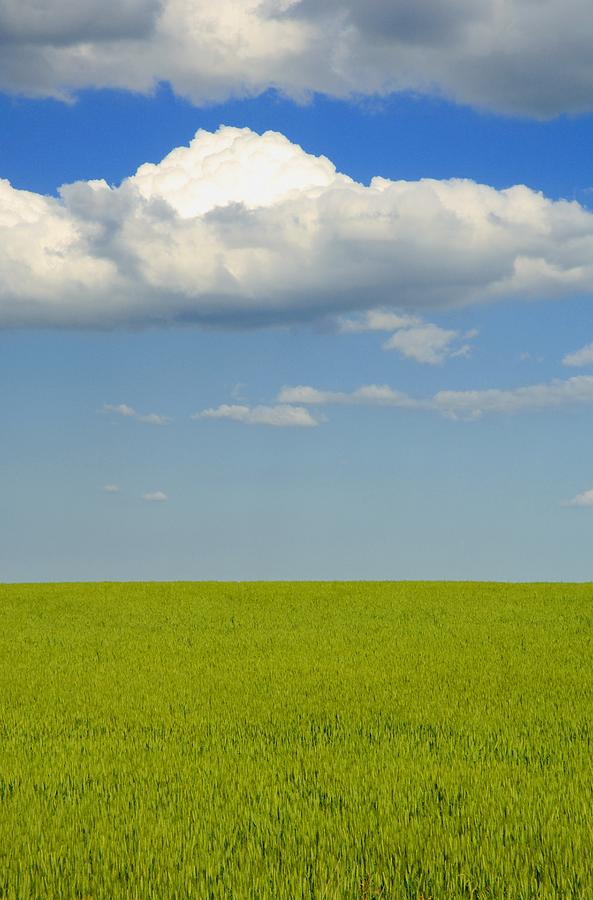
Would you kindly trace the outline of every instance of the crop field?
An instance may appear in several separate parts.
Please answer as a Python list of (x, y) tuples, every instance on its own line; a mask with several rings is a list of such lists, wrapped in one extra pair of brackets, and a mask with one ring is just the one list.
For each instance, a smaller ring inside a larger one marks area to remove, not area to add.
[(593, 898), (593, 587), (589, 585), (513, 585), (469, 583), (146, 583), (0, 586), (0, 898), (15, 898), (222, 898), (286, 900), (345, 898), (510, 898)]

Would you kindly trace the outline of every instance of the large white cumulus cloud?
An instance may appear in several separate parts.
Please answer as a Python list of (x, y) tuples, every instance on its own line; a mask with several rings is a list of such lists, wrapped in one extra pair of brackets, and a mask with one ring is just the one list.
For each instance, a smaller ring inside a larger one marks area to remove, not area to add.
[(541, 117), (593, 109), (593, 18), (588, 0), (359, 0), (174, 0), (53, 0), (52, 4), (2, 0), (0, 7), (0, 89), (31, 94), (61, 94), (84, 87), (109, 86), (148, 91), (159, 81), (169, 81), (176, 91), (199, 103), (258, 93), (271, 87), (297, 97), (315, 91), (341, 96), (408, 90), (444, 95), (461, 102), (505, 112)]
[(15, 189), (6, 181), (0, 182), (0, 326), (66, 326), (109, 327), (181, 322), (247, 325), (314, 319), (383, 306), (417, 312), (502, 298), (563, 296), (591, 291), (593, 284), (593, 216), (576, 202), (552, 201), (522, 185), (501, 191), (466, 180), (405, 182), (376, 178), (366, 187), (339, 173), (328, 159), (311, 156), (278, 133), (256, 134), (248, 130), (223, 127), (215, 134), (199, 131), (189, 147), (176, 149), (158, 165), (145, 165), (116, 188), (100, 180), (63, 186), (58, 200)]

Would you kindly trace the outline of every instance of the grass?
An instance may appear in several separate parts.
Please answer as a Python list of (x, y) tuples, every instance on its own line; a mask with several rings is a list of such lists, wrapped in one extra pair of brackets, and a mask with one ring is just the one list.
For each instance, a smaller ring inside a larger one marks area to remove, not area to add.
[(0, 898), (29, 898), (222, 898), (290, 900), (344, 898), (509, 898), (593, 898), (593, 587), (589, 585), (505, 585), (469, 583), (323, 583), (177, 584), (0, 585)]

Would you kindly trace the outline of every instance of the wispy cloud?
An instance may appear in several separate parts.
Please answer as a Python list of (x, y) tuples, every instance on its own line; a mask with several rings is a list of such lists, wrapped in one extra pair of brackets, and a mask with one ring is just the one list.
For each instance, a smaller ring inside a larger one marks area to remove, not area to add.
[(120, 492), (120, 486), (116, 484), (107, 484), (103, 486), (102, 491), (109, 494), (112, 494)]
[(149, 502), (164, 502), (168, 500), (168, 496), (164, 492), (160, 491), (153, 492), (149, 492), (142, 495), (142, 500)]
[(574, 407), (584, 405), (589, 406), (593, 405), (593, 376), (578, 376), (566, 380), (556, 379), (546, 383), (536, 384), (509, 389), (496, 389), (453, 391), (439, 391), (429, 402), (429, 407), (438, 411), (452, 418), (477, 418), (487, 413), (519, 413), (525, 411), (533, 411)]
[(280, 427), (314, 427), (319, 424), (319, 420), (313, 416), (308, 410), (301, 406), (294, 406), (283, 403), (271, 406), (259, 405), (253, 407), (239, 404), (232, 405), (224, 404), (214, 408), (206, 409), (191, 416), (193, 420), (205, 419), (228, 419), (248, 425), (264, 425)]
[(562, 361), (564, 365), (574, 367), (581, 367), (593, 365), (593, 343), (591, 343), (575, 351), (565, 355)]
[(328, 405), (337, 404), (385, 406), (437, 412), (451, 419), (472, 420), (489, 413), (515, 413), (582, 406), (593, 406), (593, 376), (576, 376), (566, 380), (555, 379), (549, 382), (507, 389), (465, 390), (460, 391), (442, 390), (428, 398), (416, 398), (387, 386), (368, 385), (351, 392), (324, 391), (308, 386), (284, 387), (277, 396), (280, 403), (298, 403), (306, 405)]
[(280, 403), (297, 403), (315, 405), (362, 405), (408, 407), (416, 408), (418, 402), (403, 392), (397, 391), (386, 385), (365, 385), (352, 392), (345, 392), (322, 390), (313, 387), (301, 385), (299, 386), (282, 388), (277, 398)]
[(125, 418), (130, 418), (142, 423), (151, 425), (162, 426), (170, 423), (171, 419), (168, 417), (154, 413), (146, 414), (141, 414), (127, 404), (104, 404), (102, 411), (106, 413), (110, 413), (118, 415)]
[(233, 399), (237, 401), (241, 401), (245, 399), (244, 393), (244, 389), (247, 385), (243, 382), (237, 382), (233, 387), (230, 394)]
[(385, 309), (371, 309), (358, 316), (352, 317), (340, 317), (337, 321), (338, 331), (342, 333), (360, 333), (376, 331), (382, 332), (387, 331), (393, 331), (422, 324), (422, 319), (416, 316), (393, 312)]

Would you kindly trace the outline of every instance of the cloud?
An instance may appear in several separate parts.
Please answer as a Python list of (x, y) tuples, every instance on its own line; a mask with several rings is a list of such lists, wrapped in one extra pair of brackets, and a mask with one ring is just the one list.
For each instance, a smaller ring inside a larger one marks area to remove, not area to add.
[(582, 507), (593, 507), (593, 489), (590, 489), (581, 493), (577, 495), (572, 499), (563, 504), (567, 506)]
[(459, 102), (506, 113), (544, 117), (593, 109), (593, 24), (588, 0), (505, 0), (326, 0), (218, 0), (215, 4), (201, 0), (56, 0), (50, 5), (4, 0), (0, 9), (0, 90), (33, 95), (61, 96), (86, 87), (113, 87), (147, 92), (162, 80), (195, 103), (210, 103), (238, 96), (253, 96), (271, 88), (302, 100), (315, 91), (339, 97), (407, 91), (450, 98)]
[(416, 327), (399, 330), (383, 345), (386, 350), (396, 349), (404, 356), (418, 362), (435, 365), (443, 362), (450, 357), (464, 357), (469, 355), (471, 347), (468, 343), (457, 347), (454, 345), (462, 338), (473, 338), (477, 332), (473, 331), (462, 334), (457, 331), (444, 329), (429, 323)]
[(578, 350), (565, 355), (562, 361), (564, 365), (568, 366), (577, 367), (587, 366), (593, 364), (593, 343), (591, 343)]
[(517, 413), (525, 411), (538, 411), (557, 408), (593, 405), (593, 376), (579, 376), (565, 380), (555, 379), (549, 382), (508, 389), (468, 390), (460, 391), (438, 391), (430, 401), (430, 407), (453, 419), (477, 418), (486, 413)]
[(137, 415), (136, 417), (137, 421), (147, 424), (161, 426), (167, 424), (172, 420), (168, 417), (153, 413), (144, 415)]
[(455, 101), (508, 114), (546, 118), (562, 113), (583, 111), (593, 109), (593, 59), (590, 52), (593, 29), (586, 0), (545, 0), (539, 4), (523, 0), (420, 0), (327, 0), (322, 5), (314, 0), (289, 3), (285, 17), (313, 29), (316, 38), (323, 34), (322, 49), (329, 63), (321, 73), (335, 76), (329, 92), (342, 93), (347, 83), (355, 93), (386, 92), (404, 90), (450, 98)]
[(238, 382), (232, 387), (230, 394), (233, 399), (240, 401), (244, 399), (244, 395), (243, 390), (247, 385), (242, 382)]
[(149, 502), (164, 502), (168, 500), (168, 496), (164, 492), (160, 491), (153, 492), (149, 492), (142, 495), (142, 500)]
[(103, 492), (111, 494), (120, 492), (120, 488), (119, 485), (113, 484), (107, 484), (103, 486), (102, 490)]
[(121, 416), (125, 418), (132, 418), (141, 423), (160, 426), (167, 424), (172, 420), (168, 417), (154, 413), (146, 414), (139, 414), (131, 407), (126, 404), (120, 404), (116, 405), (108, 404), (104, 404), (102, 411), (108, 413), (113, 413)]
[(422, 320), (418, 317), (381, 309), (372, 309), (355, 318), (349, 318), (343, 317), (338, 319), (338, 332), (343, 333), (360, 333), (378, 331), (393, 331), (422, 324)]
[(23, 3), (18, 0), (3, 0), (0, 10), (0, 42), (8, 53), (13, 46), (24, 45), (41, 47), (50, 45), (55, 51), (83, 43), (98, 44), (115, 40), (147, 38), (153, 34), (158, 14), (162, 8), (161, 0), (80, 0), (76, 3), (66, 0), (52, 0), (51, 5), (44, 3)]
[(111, 405), (113, 404), (103, 404), (103, 412), (108, 412), (115, 413), (123, 417), (135, 418), (137, 414), (134, 409), (125, 404)]
[(302, 407), (283, 404), (271, 406), (260, 405), (252, 407), (245, 405), (230, 405), (224, 404), (216, 408), (207, 409), (190, 417), (195, 420), (202, 419), (228, 419), (248, 425), (264, 425), (280, 427), (314, 427), (319, 424), (319, 420), (312, 416), (308, 410)]
[(417, 362), (435, 365), (444, 362), (447, 358), (468, 356), (472, 347), (468, 344), (458, 345), (460, 340), (468, 340), (476, 337), (478, 332), (474, 330), (463, 333), (453, 330), (449, 330), (425, 321), (418, 317), (375, 308), (353, 318), (339, 317), (337, 323), (339, 333), (355, 333), (381, 331), (393, 331), (394, 333), (383, 345), (384, 350), (398, 350), (401, 355)]
[(326, 391), (307, 386), (283, 387), (277, 398), (280, 403), (296, 403), (316, 405), (371, 405), (409, 407), (415, 408), (418, 402), (403, 392), (397, 391), (386, 385), (366, 385), (350, 393), (346, 392)]
[(499, 190), (464, 180), (404, 182), (375, 177), (367, 187), (337, 172), (329, 159), (310, 155), (278, 133), (222, 127), (214, 134), (199, 131), (189, 147), (176, 148), (159, 165), (147, 164), (116, 188), (101, 180), (64, 185), (59, 199), (17, 190), (0, 180), (0, 327), (58, 327), (113, 328), (195, 323), (238, 327), (315, 320), (383, 307), (396, 308), (405, 315), (509, 298), (566, 297), (590, 292), (593, 284), (593, 215), (574, 201), (553, 201), (523, 186)]
[(442, 390), (428, 398), (415, 398), (386, 386), (371, 385), (362, 387), (350, 393), (319, 390), (308, 386), (284, 387), (277, 397), (279, 403), (299, 403), (305, 405), (365, 405), (394, 407), (436, 412), (454, 420), (470, 420), (480, 418), (483, 414), (504, 413), (508, 414), (583, 406), (593, 406), (593, 376), (578, 376), (565, 380), (555, 379), (549, 382), (508, 389), (467, 390), (459, 391)]

